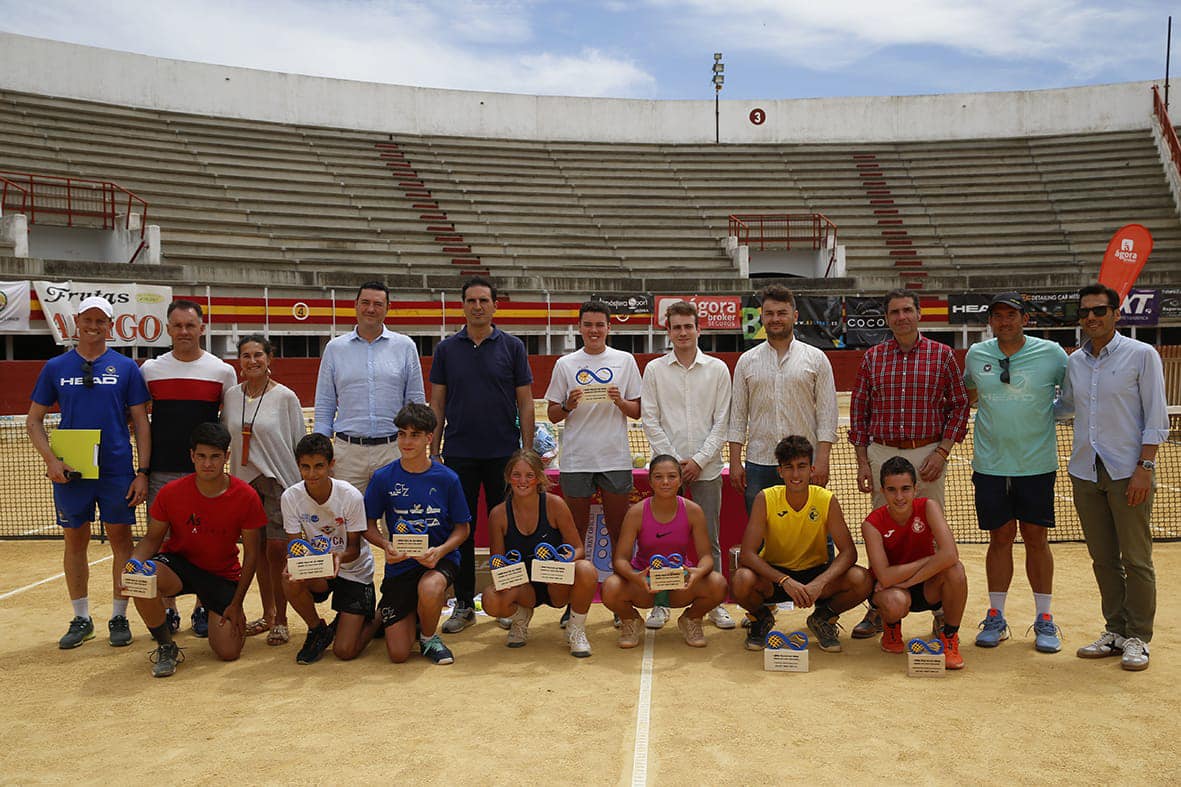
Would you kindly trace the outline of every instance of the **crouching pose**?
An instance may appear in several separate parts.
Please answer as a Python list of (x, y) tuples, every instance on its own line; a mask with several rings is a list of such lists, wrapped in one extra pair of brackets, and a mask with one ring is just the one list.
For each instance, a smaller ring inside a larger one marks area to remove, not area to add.
[(942, 609), (944, 622), (938, 636), (943, 645), (947, 669), (962, 669), (964, 663), (959, 651), (958, 632), (967, 598), (967, 580), (953, 537), (939, 504), (933, 499), (915, 497), (916, 473), (914, 466), (902, 456), (895, 456), (884, 462), (880, 472), (880, 483), (887, 503), (870, 514), (862, 525), (863, 537), (875, 583), (871, 603), (880, 613), (884, 625), (880, 648), (889, 653), (904, 653), (901, 621), (909, 612)]
[[(707, 645), (702, 626), (703, 616), (723, 602), (727, 590), (724, 578), (713, 570), (711, 543), (703, 511), (699, 505), (678, 495), (682, 482), (680, 461), (673, 456), (664, 454), (654, 457), (649, 466), (649, 480), (653, 495), (632, 506), (625, 515), (619, 540), (615, 547), (613, 564), (616, 572), (603, 583), (602, 600), (621, 619), (619, 647), (631, 648), (639, 644), (643, 624), (635, 607), (650, 608), (656, 605), (685, 608), (677, 622), (686, 643), (694, 648)], [(648, 576), (652, 555), (683, 555), (687, 576), (685, 589), (654, 593), (649, 587)], [(699, 556), (697, 565), (689, 558), (694, 552)]]
[(586, 619), (597, 586), (597, 572), (592, 563), (584, 558), (584, 549), (569, 508), (561, 497), (548, 492), (549, 484), (541, 457), (532, 450), (520, 449), (510, 457), (505, 470), (505, 478), (511, 493), (507, 500), (494, 508), (489, 515), (489, 538), (491, 554), (501, 554), (514, 550), (520, 553), (530, 573), (537, 544), (547, 543), (554, 547), (565, 544), (574, 548), (574, 584), (531, 582), (500, 591), (489, 585), (483, 592), (482, 603), (486, 614), (511, 619), (506, 645), (512, 649), (526, 645), (529, 624), (535, 608), (543, 604), (559, 608), (570, 605), (571, 611), (566, 633), (571, 655), (581, 658), (592, 655), (585, 629)]
[[(747, 649), (760, 651), (776, 620), (767, 605), (790, 601), (798, 608), (814, 608), (806, 621), (823, 651), (841, 652), (837, 623), (839, 615), (865, 600), (873, 584), (867, 571), (856, 564), (857, 552), (841, 508), (832, 491), (809, 483), (813, 473), (813, 447), (806, 437), (795, 435), (782, 439), (775, 448), (777, 471), (784, 484), (769, 487), (757, 493), (742, 541), (739, 567), (732, 579), (733, 596), (754, 618), (746, 642)], [(828, 544), (830, 537), (838, 553), (830, 558)]]

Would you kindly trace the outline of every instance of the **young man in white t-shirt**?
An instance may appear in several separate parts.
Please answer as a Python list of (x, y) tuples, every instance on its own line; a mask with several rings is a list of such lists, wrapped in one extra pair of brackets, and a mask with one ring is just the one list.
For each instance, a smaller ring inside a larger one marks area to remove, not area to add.
[(592, 496), (597, 488), (601, 493), (606, 525), (613, 541), (618, 539), (632, 488), (632, 457), (628, 442), (628, 418), (640, 418), (641, 377), (634, 357), (629, 353), (609, 347), (606, 342), (610, 329), (610, 308), (600, 301), (589, 300), (580, 307), (579, 331), (584, 343), (583, 348), (559, 358), (555, 364), (546, 394), (549, 421), (566, 423), (560, 446), (560, 485), (576, 524), (585, 538)]
[[(348, 660), (355, 658), (373, 636), (376, 601), (373, 579), (374, 561), (371, 549), (361, 538), (367, 527), (363, 496), (351, 483), (330, 477), (334, 462), (333, 442), (323, 435), (313, 433), (302, 437), (294, 450), (302, 481), (288, 488), (280, 498), (284, 528), (290, 541), (299, 538), (308, 540), (321, 535), (328, 539), (336, 559), (337, 575), (328, 579), (293, 580), (284, 572), (283, 585), (288, 601), (308, 625), (307, 638), (296, 659), (298, 664), (309, 664), (318, 660), (330, 644), (337, 658)], [(337, 616), (330, 626), (316, 611), (316, 604), (330, 597)]]

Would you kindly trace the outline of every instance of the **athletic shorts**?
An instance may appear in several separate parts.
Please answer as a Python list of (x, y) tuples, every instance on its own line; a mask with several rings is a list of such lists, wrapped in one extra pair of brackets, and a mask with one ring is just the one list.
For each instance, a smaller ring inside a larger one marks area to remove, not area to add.
[(973, 472), (972, 481), (975, 488), (975, 503), (979, 528), (986, 531), (995, 530), (1014, 520), (1050, 528), (1055, 527), (1054, 496), (1056, 473), (1052, 472), (1037, 475), (1004, 477)]
[(916, 585), (908, 588), (911, 596), (910, 611), (917, 612), (942, 609), (942, 605), (941, 601), (931, 602), (926, 599), (922, 585)]
[(224, 611), (232, 602), (237, 589), (237, 583), (197, 567), (181, 555), (174, 553), (159, 553), (151, 559), (169, 567), (182, 582), (182, 588), (175, 596), (195, 594), (205, 608), (219, 615), (224, 615)]
[(376, 595), (373, 583), (362, 583), (339, 577), (327, 579), (327, 587), (323, 592), (311, 591), (312, 598), (317, 603), (322, 603), (331, 596), (332, 600), (331, 608), (337, 612), (358, 615), (370, 621), (375, 615)]
[[(827, 570), (831, 564), (828, 563), (801, 570), (794, 570), (771, 564), (773, 568), (786, 574), (792, 579), (801, 584), (806, 584), (814, 580)], [(772, 595), (766, 599), (764, 603), (779, 603), (792, 600), (791, 596), (786, 592), (781, 585), (775, 584)]]
[[(128, 504), (126, 496), (135, 476), (129, 474), (101, 477), (97, 479), (79, 479), (62, 484), (52, 483), (57, 525), (71, 530), (90, 522), (101, 521), (107, 524), (130, 525), (135, 524), (135, 512)], [(95, 519), (96, 505), (100, 520)]]
[(544, 605), (552, 607), (556, 607), (549, 594), (548, 584), (539, 582), (531, 582), (532, 587), (535, 595), (535, 608)]
[(570, 498), (591, 498), (597, 489), (610, 494), (629, 494), (632, 490), (632, 470), (625, 470), (594, 472), (559, 472), (559, 484), (564, 496)]
[(258, 495), (267, 518), (265, 533), (266, 540), (277, 540), (285, 543), (289, 540), (284, 528), (280, 502), (284, 489), (280, 482), (272, 478), (259, 475), (249, 484)]
[(389, 626), (394, 624), (417, 611), (419, 582), (428, 571), (436, 571), (443, 575), (448, 584), (453, 584), (459, 570), (458, 565), (448, 559), (439, 560), (434, 570), (419, 565), (411, 570), (395, 576), (384, 578), (381, 587), (381, 599), (376, 610), (383, 626)]

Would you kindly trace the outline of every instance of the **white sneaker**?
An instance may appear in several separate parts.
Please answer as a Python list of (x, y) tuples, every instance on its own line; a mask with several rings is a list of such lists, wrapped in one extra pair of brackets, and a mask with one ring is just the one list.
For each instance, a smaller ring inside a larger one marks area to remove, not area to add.
[(506, 646), (510, 648), (521, 648), (527, 643), (529, 624), (533, 615), (534, 609), (519, 606), (517, 611), (510, 619), (510, 626), (506, 640)]
[(645, 624), (648, 629), (660, 629), (667, 623), (670, 617), (670, 612), (669, 608), (661, 606), (654, 606), (648, 616)]
[(1091, 643), (1078, 649), (1075, 654), (1081, 658), (1101, 658), (1120, 655), (1127, 641), (1122, 637), (1110, 631), (1104, 631), (1098, 639)]
[(618, 644), (620, 648), (628, 649), (636, 647), (640, 643), (642, 628), (639, 617), (621, 621)]
[(566, 630), (567, 638), (571, 655), (577, 658), (584, 658), (591, 656), (591, 647), (587, 638), (584, 625), (569, 623)]
[(687, 645), (694, 647), (705, 647), (707, 644), (702, 628), (702, 620), (690, 618), (687, 609), (678, 619), (677, 624)]
[(1121, 666), (1124, 670), (1139, 671), (1147, 669), (1149, 665), (1149, 653), (1148, 644), (1135, 637), (1125, 639), (1123, 646), (1123, 652), (1121, 660)]
[(730, 630), (736, 628), (736, 624), (728, 612), (723, 606), (719, 605), (709, 612), (707, 616), (712, 623), (719, 629)]

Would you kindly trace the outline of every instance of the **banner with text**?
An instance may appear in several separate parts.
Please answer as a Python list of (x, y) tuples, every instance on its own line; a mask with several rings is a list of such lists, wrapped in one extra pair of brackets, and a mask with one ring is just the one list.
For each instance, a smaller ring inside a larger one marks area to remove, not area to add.
[(1123, 326), (1137, 326), (1141, 327), (1154, 326), (1159, 322), (1161, 303), (1158, 291), (1154, 289), (1132, 289), (1126, 296), (1121, 305), (1119, 324)]
[(866, 347), (875, 345), (889, 338), (891, 334), (886, 324), (882, 298), (846, 297), (844, 322), (845, 330), (845, 344), (850, 347)]
[(168, 305), (172, 299), (172, 287), (132, 284), (116, 284), (81, 282), (57, 282), (35, 281), (34, 285), (42, 312), (52, 331), (56, 342), (63, 345), (72, 344), (76, 339), (74, 314), (78, 304), (88, 296), (102, 296), (112, 303), (114, 314), (108, 345), (113, 346), (153, 346), (168, 347), (171, 343), (166, 331)]
[(655, 322), (658, 327), (665, 328), (664, 314), (669, 305), (678, 301), (686, 301), (697, 307), (700, 330), (738, 331), (743, 327), (740, 319), (741, 307), (741, 298), (737, 296), (659, 296), (656, 300)]
[(0, 282), (0, 332), (29, 332), (30, 303), (29, 283), (24, 281), (17, 282)]
[(838, 296), (819, 297), (815, 296), (800, 296), (796, 295), (797, 318), (794, 331), (796, 336), (808, 344), (824, 349), (844, 348), (842, 317), (842, 298)]

